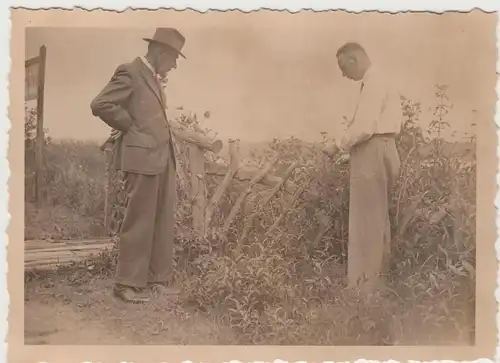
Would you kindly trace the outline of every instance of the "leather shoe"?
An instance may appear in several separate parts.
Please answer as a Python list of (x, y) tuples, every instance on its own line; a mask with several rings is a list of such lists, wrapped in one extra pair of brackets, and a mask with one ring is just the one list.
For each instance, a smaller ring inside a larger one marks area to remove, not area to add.
[(149, 300), (148, 296), (142, 292), (135, 288), (127, 286), (121, 285), (114, 285), (113, 292), (115, 296), (128, 303), (132, 303), (137, 304), (148, 302)]

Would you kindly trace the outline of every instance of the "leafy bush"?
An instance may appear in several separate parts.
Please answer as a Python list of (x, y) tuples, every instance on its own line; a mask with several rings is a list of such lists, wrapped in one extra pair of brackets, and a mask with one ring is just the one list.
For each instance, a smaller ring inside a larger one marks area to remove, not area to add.
[[(221, 228), (233, 204), (248, 183), (235, 180), (218, 205), (206, 238), (198, 236), (190, 229), (192, 204), (189, 194), (189, 171), (186, 145), (178, 144), (178, 157), (184, 176), (178, 183), (178, 206), (176, 210), (176, 274), (189, 302), (201, 309), (222, 313), (226, 322), (239, 332), (240, 343), (279, 344), (464, 344), (473, 344), (475, 276), (475, 224), (476, 166), (474, 136), (465, 143), (447, 143), (441, 135), (448, 126), (446, 114), (450, 107), (446, 95), (446, 87), (436, 86), (437, 104), (428, 130), (420, 129), (421, 104), (401, 97), (405, 125), (397, 143), (402, 163), (399, 181), (392, 195), (390, 211), (394, 237), (388, 279), (388, 291), (367, 302), (344, 287), (348, 230), (349, 171), (347, 166), (331, 160), (321, 153), (322, 143), (307, 143), (298, 139), (273, 140), (265, 150), (254, 150), (251, 164), (263, 166), (278, 154), (278, 161), (270, 172), (281, 176), (293, 162), (299, 163), (288, 182), (304, 190), (296, 197), (282, 187), (266, 206), (260, 206), (271, 189), (256, 185), (228, 232), (224, 233)], [(67, 205), (82, 215), (102, 220), (105, 183), (103, 157), (75, 143), (73, 154), (68, 143), (64, 145), (65, 151), (47, 148), (51, 180), (60, 183), (48, 192), (54, 205)], [(176, 121), (184, 127), (201, 131), (196, 115), (184, 116)], [(213, 193), (221, 179), (210, 175), (206, 180), (209, 197)], [(255, 216), (247, 237), (242, 239), (241, 234), (248, 222), (248, 215)], [(227, 160), (207, 153), (209, 161), (228, 164)], [(118, 200), (117, 206), (123, 211), (123, 198)]]
[(42, 186), (43, 208), (38, 210), (34, 204), (35, 160), (36, 110), (26, 108), (25, 126), (25, 239), (44, 238), (66, 239), (71, 238), (87, 238), (104, 235), (108, 232), (103, 227), (104, 212), (105, 189), (107, 181), (105, 173), (105, 158), (99, 151), (98, 143), (73, 141), (54, 142), (47, 134), (49, 130), (44, 130), (44, 134), (43, 182)]

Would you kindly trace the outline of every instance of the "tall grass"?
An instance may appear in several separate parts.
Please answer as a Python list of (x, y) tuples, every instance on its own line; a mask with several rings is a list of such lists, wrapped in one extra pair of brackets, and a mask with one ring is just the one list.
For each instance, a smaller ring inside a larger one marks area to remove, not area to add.
[(44, 153), (44, 180), (42, 193), (45, 204), (41, 210), (37, 210), (34, 205), (34, 144), (29, 136), (35, 127), (36, 119), (33, 111), (27, 110), (25, 133), (26, 137), (25, 160), (25, 239), (49, 238), (58, 239), (85, 238), (106, 235), (103, 223), (104, 219), (104, 207), (106, 180), (105, 156), (99, 150), (99, 144), (90, 142), (70, 141), (53, 142), (47, 135)]
[[(393, 238), (391, 258), (388, 262), (387, 291), (367, 301), (344, 287), (348, 230), (348, 167), (323, 156), (321, 143), (307, 143), (295, 138), (272, 141), (267, 149), (253, 154), (253, 163), (264, 165), (274, 154), (281, 157), (271, 172), (280, 175), (293, 162), (298, 161), (300, 166), (289, 180), (305, 189), (294, 205), (284, 205), (288, 197), (282, 190), (265, 209), (258, 205), (267, 191), (261, 185), (245, 202), (244, 213), (240, 213), (227, 235), (220, 234), (220, 227), (245, 183), (236, 182), (220, 203), (207, 238), (198, 237), (191, 229), (191, 200), (186, 186), (179, 182), (176, 236), (176, 273), (190, 303), (209, 313), (223, 314), (223, 321), (239, 332), (239, 343), (278, 344), (350, 344), (354, 345), (385, 344), (473, 344), (475, 289), (475, 222), (476, 178), (475, 140), (473, 136), (465, 143), (448, 143), (440, 136), (448, 124), (446, 120), (447, 102), (445, 87), (438, 86), (436, 112), (428, 130), (419, 128), (421, 104), (402, 98), (404, 129), (397, 142), (402, 162), (400, 179), (390, 201)], [(110, 233), (102, 228), (105, 184), (105, 162), (96, 145), (67, 142), (47, 145), (47, 179), (50, 183), (46, 192), (50, 213), (27, 209), (27, 237), (88, 237)], [(246, 214), (257, 211), (258, 217), (247, 240), (238, 242)], [(286, 217), (270, 235), (263, 234), (285, 209)], [(189, 128), (196, 124), (196, 118), (182, 117), (177, 121)], [(209, 176), (207, 183), (209, 194), (213, 192), (220, 180)], [(179, 156), (182, 165), (187, 174), (185, 146), (180, 145)], [(322, 238), (316, 238), (324, 221), (330, 226)]]

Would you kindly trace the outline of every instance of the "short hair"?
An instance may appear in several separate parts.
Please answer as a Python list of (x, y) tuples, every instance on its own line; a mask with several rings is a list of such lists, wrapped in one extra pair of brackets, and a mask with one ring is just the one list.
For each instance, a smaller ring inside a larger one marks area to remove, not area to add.
[(366, 54), (366, 52), (364, 48), (358, 43), (354, 42), (349, 42), (347, 43), (346, 43), (337, 50), (336, 56), (337, 58), (342, 55), (345, 54), (353, 52), (361, 52), (365, 54)]

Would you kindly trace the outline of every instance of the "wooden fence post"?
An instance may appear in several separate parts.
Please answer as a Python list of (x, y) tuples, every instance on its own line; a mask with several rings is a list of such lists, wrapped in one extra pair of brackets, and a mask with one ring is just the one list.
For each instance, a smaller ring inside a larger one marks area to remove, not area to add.
[(193, 205), (192, 209), (193, 227), (200, 235), (205, 236), (205, 219), (206, 197), (205, 174), (205, 158), (204, 151), (196, 145), (192, 144), (189, 147), (190, 170), (191, 176), (191, 198)]
[(215, 191), (207, 205), (205, 212), (205, 233), (206, 233), (211, 221), (214, 209), (219, 202), (222, 196), (231, 184), (234, 177), (238, 170), (239, 162), (239, 158), (238, 154), (234, 140), (229, 140), (229, 151), (230, 159), (229, 168), (221, 183)]
[(36, 131), (35, 154), (35, 188), (36, 204), (39, 209), (43, 203), (43, 196), (42, 192), (44, 184), (44, 144), (45, 144), (43, 123), (44, 109), (44, 92), (45, 76), (46, 54), (46, 48), (43, 44), (40, 48), (38, 67), (37, 103), (37, 118)]
[(108, 149), (105, 150), (106, 170), (106, 178), (105, 205), (104, 226), (107, 232), (110, 226), (109, 223), (109, 212), (110, 210), (109, 205), (109, 201), (111, 194), (113, 191), (112, 185), (113, 179), (112, 181), (111, 166), (112, 152)]

